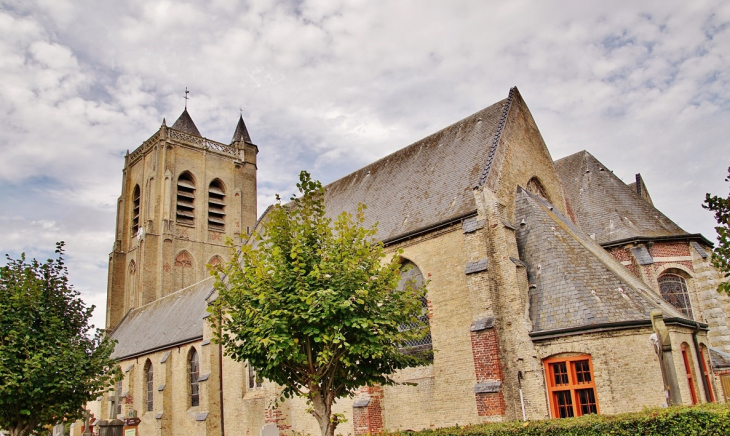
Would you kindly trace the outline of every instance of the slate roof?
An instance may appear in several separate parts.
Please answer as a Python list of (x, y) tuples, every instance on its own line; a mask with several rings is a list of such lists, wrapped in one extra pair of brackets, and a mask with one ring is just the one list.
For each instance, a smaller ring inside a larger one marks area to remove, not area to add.
[(173, 293), (146, 305), (128, 312), (111, 334), (112, 338), (118, 341), (112, 357), (123, 359), (184, 343), (202, 339), (204, 318), (207, 314), (207, 298), (211, 295), (215, 277), (210, 277), (198, 283)]
[(246, 142), (250, 143), (252, 142), (241, 114), (237, 126), (232, 138), (231, 143), (238, 142)]
[(725, 369), (730, 368), (730, 354), (721, 351), (715, 348), (710, 348), (710, 356), (712, 365), (714, 369), (721, 369), (719, 368)]
[(332, 218), (344, 211), (356, 214), (358, 202), (367, 205), (365, 226), (379, 222), (376, 238), (386, 240), (457, 218), (476, 211), (473, 189), (478, 184), (487, 164), (490, 150), (495, 138), (499, 133), (499, 123), (507, 98), (486, 108), (448, 127), (404, 148), (326, 186), (325, 197), (328, 213)]
[(533, 324), (533, 333), (637, 321), (650, 321), (650, 312), (654, 309), (662, 310), (665, 319), (684, 317), (637, 278), (599, 245), (584, 233), (543, 199), (520, 189), (517, 196), (515, 213), (517, 222), (521, 223), (516, 230), (520, 259), (526, 264), (530, 286), (530, 317)]
[(580, 227), (587, 234), (595, 234), (595, 240), (602, 244), (637, 237), (654, 237), (688, 235), (685, 231), (645, 200), (633, 189), (623, 182), (588, 152), (582, 151), (555, 161), (555, 167), (563, 186), (567, 201), (572, 209)]
[(176, 130), (183, 131), (183, 132), (202, 137), (202, 136), (196, 126), (189, 114), (186, 108), (183, 112), (171, 127)]

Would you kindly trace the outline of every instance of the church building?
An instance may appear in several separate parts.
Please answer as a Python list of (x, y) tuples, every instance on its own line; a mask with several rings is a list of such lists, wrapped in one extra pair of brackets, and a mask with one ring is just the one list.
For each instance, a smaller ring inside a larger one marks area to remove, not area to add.
[[(710, 263), (712, 243), (703, 236), (683, 230), (654, 206), (647, 186), (638, 173), (635, 182), (626, 184), (586, 150), (554, 161), (520, 92), (512, 87), (505, 99), (325, 186), (327, 214), (354, 213), (359, 203), (367, 204), (366, 225), (379, 223), (377, 236), (389, 252), (400, 250), (409, 275), (430, 282), (424, 306), (431, 334), (413, 347), (433, 350), (433, 362), (427, 366), (402, 370), (395, 377), (402, 385), (362, 387), (354, 398), (340, 400), (333, 409), (349, 420), (337, 427), (336, 434), (362, 435), (395, 430), (412, 430), (518, 419), (529, 420), (627, 412), (665, 405), (728, 401), (730, 394), (730, 298), (715, 291), (722, 277)], [(115, 390), (90, 405), (98, 419), (137, 416), (137, 435), (258, 435), (266, 425), (267, 434), (320, 434), (303, 398), (277, 402), (279, 387), (257, 376), (247, 364), (224, 357), (206, 320), (206, 309), (214, 293), (208, 266), (228, 261), (227, 237), (242, 245), (267, 215), (258, 216), (256, 205), (257, 146), (253, 142), (241, 117), (228, 145), (202, 136), (186, 109), (170, 128), (164, 121), (158, 131), (125, 158), (114, 245), (109, 260), (107, 331), (118, 343), (114, 353), (125, 376)], [(273, 152), (262, 143), (261, 153)]]

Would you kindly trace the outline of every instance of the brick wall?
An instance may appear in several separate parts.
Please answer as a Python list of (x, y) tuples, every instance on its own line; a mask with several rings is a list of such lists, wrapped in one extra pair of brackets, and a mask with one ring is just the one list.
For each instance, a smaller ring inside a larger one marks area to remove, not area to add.
[[(501, 383), (503, 379), (502, 372), (499, 345), (496, 330), (493, 328), (476, 332), (471, 332), (471, 342), (477, 383), (492, 381), (498, 381)], [(501, 391), (493, 393), (476, 393), (477, 412), (479, 416), (483, 416), (504, 415), (506, 407), (504, 400), (503, 392)]]
[(370, 399), (366, 407), (361, 407), (353, 408), (353, 419), (354, 433), (356, 436), (370, 434), (375, 434), (383, 432), (384, 428), (381, 405), (381, 399), (383, 395), (383, 389), (379, 386), (370, 387), (366, 386), (359, 389), (359, 396), (365, 396)]

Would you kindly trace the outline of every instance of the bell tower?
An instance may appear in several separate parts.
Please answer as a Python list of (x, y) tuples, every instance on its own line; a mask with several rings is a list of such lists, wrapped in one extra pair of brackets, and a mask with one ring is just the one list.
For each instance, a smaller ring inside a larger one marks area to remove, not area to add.
[(228, 237), (238, 245), (254, 227), (257, 217), (256, 161), (258, 148), (252, 141), (241, 115), (230, 144), (216, 142), (202, 136), (186, 108), (170, 128), (164, 121), (158, 131), (125, 157), (121, 195), (118, 199), (115, 240), (109, 259), (109, 271), (107, 295), (107, 329), (114, 328), (129, 310), (147, 304), (208, 277), (206, 265), (226, 262), (231, 254), (225, 244)]

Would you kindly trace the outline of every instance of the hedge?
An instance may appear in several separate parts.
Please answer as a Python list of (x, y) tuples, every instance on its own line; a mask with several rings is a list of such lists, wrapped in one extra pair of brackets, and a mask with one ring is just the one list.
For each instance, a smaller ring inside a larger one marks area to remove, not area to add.
[(681, 436), (721, 436), (730, 435), (730, 407), (725, 404), (705, 404), (691, 407), (676, 407), (657, 409), (647, 409), (641, 412), (612, 415), (591, 415), (574, 418), (541, 420), (537, 421), (514, 421), (503, 423), (485, 424), (425, 430), (416, 432), (410, 431), (392, 432), (387, 435), (398, 436), (514, 436), (561, 435), (572, 436), (623, 435), (640, 436), (644, 435)]

